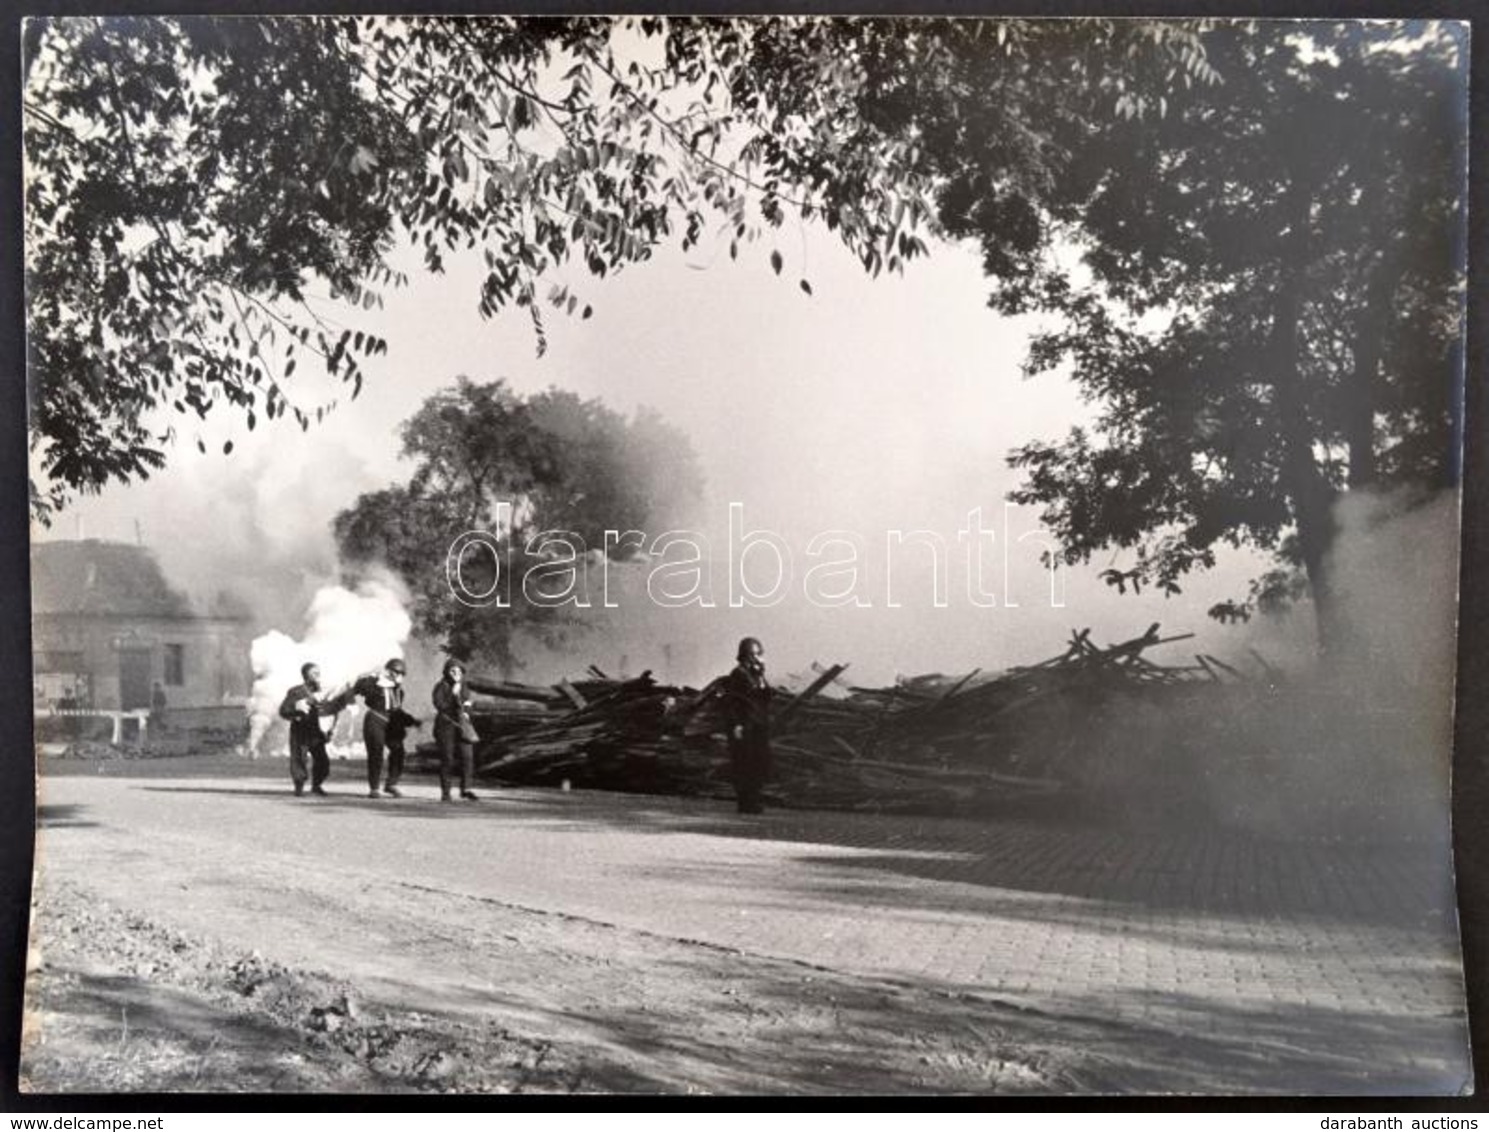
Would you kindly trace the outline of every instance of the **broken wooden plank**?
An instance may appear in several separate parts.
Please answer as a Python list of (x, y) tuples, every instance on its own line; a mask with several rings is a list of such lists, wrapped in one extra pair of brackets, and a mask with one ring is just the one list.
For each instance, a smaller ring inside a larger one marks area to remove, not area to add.
[[(826, 672), (828, 669), (815, 660), (811, 665), (811, 670), (819, 674)], [(832, 681), (843, 687), (847, 687), (846, 683), (840, 678), (841, 674), (841, 669), (839, 675), (834, 677)], [(844, 670), (847, 667), (843, 666)]]
[(554, 687), (570, 700), (576, 708), (582, 710), (588, 706), (588, 702), (581, 693), (574, 688), (567, 679), (561, 679)]
[(784, 723), (804, 704), (809, 701), (838, 676), (848, 668), (847, 663), (834, 666), (822, 674), (785, 706), (777, 716), (775, 721), (778, 725)]
[(1155, 647), (1159, 645), (1192, 639), (1197, 635), (1193, 633), (1186, 633), (1168, 637), (1155, 639), (1149, 643), (1148, 647)]
[(555, 695), (552, 688), (545, 688), (508, 682), (500, 682), (480, 677), (467, 677), (467, 684), (470, 690), (480, 695), (498, 699), (524, 701), (549, 705), (562, 703), (562, 697)]
[(955, 697), (971, 680), (981, 673), (982, 669), (978, 666), (962, 678), (939, 699), (938, 703), (943, 704)]

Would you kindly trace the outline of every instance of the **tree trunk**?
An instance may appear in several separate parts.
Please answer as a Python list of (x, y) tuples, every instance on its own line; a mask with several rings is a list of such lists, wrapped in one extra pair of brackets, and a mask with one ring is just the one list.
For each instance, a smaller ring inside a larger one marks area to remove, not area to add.
[(1299, 366), (1302, 289), (1310, 253), (1311, 192), (1305, 182), (1295, 177), (1289, 190), (1285, 265), (1274, 294), (1270, 358), (1280, 420), (1283, 455), (1281, 485), (1291, 504), (1301, 554), (1315, 610), (1319, 653), (1325, 657), (1337, 652), (1343, 640), (1340, 613), (1324, 564), (1335, 535), (1332, 508), (1336, 493), (1325, 478), (1314, 456), (1315, 433), (1310, 420)]
[(1400, 268), (1388, 252), (1372, 266), (1351, 346), (1354, 360), (1345, 415), (1349, 460), (1348, 484), (1352, 491), (1373, 485), (1378, 477), (1375, 436), (1376, 388), (1386, 326), (1392, 314), (1391, 303), (1400, 274)]

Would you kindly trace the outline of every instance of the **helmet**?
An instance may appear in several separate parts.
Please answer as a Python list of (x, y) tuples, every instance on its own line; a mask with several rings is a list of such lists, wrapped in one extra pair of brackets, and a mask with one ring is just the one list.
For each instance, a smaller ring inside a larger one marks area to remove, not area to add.
[(406, 675), (407, 669), (405, 662), (401, 659), (397, 658), (393, 658), (388, 661), (385, 666), (385, 670), (392, 673), (396, 673), (400, 675)]

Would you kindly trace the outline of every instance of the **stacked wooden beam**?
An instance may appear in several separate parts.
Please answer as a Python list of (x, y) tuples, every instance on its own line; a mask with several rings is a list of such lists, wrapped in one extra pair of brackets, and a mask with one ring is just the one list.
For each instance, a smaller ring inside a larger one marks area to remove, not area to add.
[[(906, 679), (886, 688), (847, 685), (842, 664), (820, 669), (797, 694), (781, 693), (771, 711), (776, 766), (772, 789), (780, 803), (805, 807), (968, 812), (1006, 801), (1058, 794), (1079, 778), (1079, 763), (1113, 703), (1136, 697), (1158, 701), (1178, 690), (1243, 678), (1235, 668), (1208, 656), (1178, 667), (1158, 664), (1144, 655), (1152, 648), (1188, 639), (1189, 634), (1163, 638), (1156, 623), (1141, 636), (1105, 648), (1092, 641), (1089, 629), (1073, 633), (1064, 651), (1038, 664), (1013, 668), (995, 678), (977, 671), (958, 677), (932, 675)], [(477, 759), (480, 774), (508, 783), (559, 784), (629, 791), (727, 796), (731, 792), (719, 681), (702, 690), (658, 684), (649, 673), (619, 681), (592, 667), (586, 675), (547, 687), (471, 677), (470, 688), (485, 699), (474, 717), (481, 738)]]

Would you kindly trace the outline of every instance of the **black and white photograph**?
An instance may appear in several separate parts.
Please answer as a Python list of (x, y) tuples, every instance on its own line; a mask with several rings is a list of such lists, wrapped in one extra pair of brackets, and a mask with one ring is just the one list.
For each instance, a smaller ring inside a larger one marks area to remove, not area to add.
[(1450, 19), (811, 16), (75, 15), (23, 20), (20, 53), (35, 829), (19, 1067), (21, 1095), (476, 1095), (1462, 1098), (1474, 1088), (1451, 817), (1469, 287), (1469, 23)]

